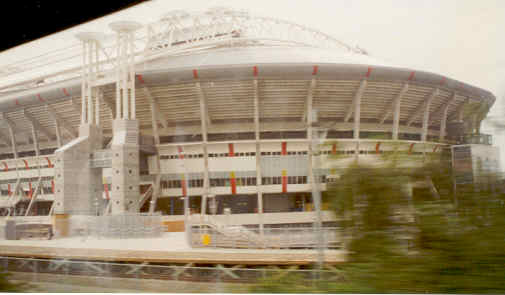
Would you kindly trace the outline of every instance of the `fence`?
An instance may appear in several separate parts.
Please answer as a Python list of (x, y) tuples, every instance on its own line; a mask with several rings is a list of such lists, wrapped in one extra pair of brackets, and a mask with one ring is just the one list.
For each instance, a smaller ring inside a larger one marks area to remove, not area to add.
[(323, 247), (328, 248), (338, 249), (342, 248), (342, 239), (338, 228), (330, 227), (323, 228), (319, 231), (311, 227), (289, 228), (265, 228), (261, 233), (259, 229), (249, 229), (239, 226), (234, 226), (214, 228), (204, 225), (200, 227), (193, 227), (191, 230), (191, 241), (192, 247), (211, 247), (234, 248), (247, 248), (251, 249), (262, 248), (287, 249), (288, 248), (318, 248), (319, 235), (322, 235)]
[(161, 236), (162, 230), (162, 220), (161, 215), (143, 214), (134, 214), (111, 215), (95, 216), (71, 216), (71, 226), (70, 231), (72, 235), (89, 236), (99, 238), (125, 239), (130, 238), (149, 238)]
[[(274, 266), (267, 267), (261, 266), (254, 268), (245, 268), (234, 266), (217, 265), (213, 267), (198, 267), (191, 264), (181, 265), (161, 265), (146, 263), (122, 263), (91, 261), (78, 261), (62, 259), (44, 259), (26, 258), (0, 257), (0, 269), (4, 272), (24, 272), (33, 273), (30, 281), (38, 281), (37, 274), (49, 273), (54, 274), (95, 276), (100, 277), (111, 277), (168, 280), (205, 282), (214, 283), (216, 288), (223, 288), (217, 284), (224, 282), (237, 283), (253, 283), (263, 278), (280, 278), (287, 275), (297, 275), (297, 279), (309, 281), (318, 278), (335, 281), (342, 280), (341, 270), (328, 264), (322, 269), (298, 269), (294, 266), (284, 269)], [(216, 289), (222, 292), (226, 290)]]

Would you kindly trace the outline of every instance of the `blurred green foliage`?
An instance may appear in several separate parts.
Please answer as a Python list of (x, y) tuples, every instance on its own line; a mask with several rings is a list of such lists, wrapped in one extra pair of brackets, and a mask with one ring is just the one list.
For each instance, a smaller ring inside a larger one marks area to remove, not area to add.
[(285, 274), (279, 280), (273, 276), (260, 282), (251, 288), (250, 292), (273, 293), (478, 293), (505, 293), (505, 197), (502, 184), (490, 174), (486, 183), (471, 185), (459, 185), (454, 192), (450, 167), (444, 160), (427, 161), (416, 168), (399, 168), (403, 159), (401, 153), (385, 155), (386, 165), (380, 168), (355, 164), (341, 172), (339, 181), (330, 188), (332, 207), (338, 218), (348, 253), (347, 262), (338, 268), (342, 274), (339, 279), (312, 281), (293, 274)]
[(26, 290), (27, 284), (23, 283), (12, 283), (14, 282), (8, 280), (9, 273), (0, 273), (0, 292), (23, 292)]

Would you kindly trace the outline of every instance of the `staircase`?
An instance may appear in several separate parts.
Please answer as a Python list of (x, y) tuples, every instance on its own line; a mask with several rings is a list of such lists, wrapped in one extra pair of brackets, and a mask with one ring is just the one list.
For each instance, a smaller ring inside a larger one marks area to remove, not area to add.
[(209, 218), (205, 218), (205, 220), (199, 225), (206, 227), (218, 235), (215, 240), (210, 242), (216, 246), (224, 247), (245, 248), (265, 248), (264, 240), (257, 234), (249, 230), (242, 226), (227, 226), (214, 221)]

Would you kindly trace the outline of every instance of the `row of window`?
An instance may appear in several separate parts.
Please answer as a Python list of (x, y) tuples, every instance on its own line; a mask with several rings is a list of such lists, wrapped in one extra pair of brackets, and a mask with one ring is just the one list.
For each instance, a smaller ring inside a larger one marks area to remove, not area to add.
[[(50, 165), (42, 165), (40, 166), (30, 166), (27, 168), (23, 166), (24, 167), (18, 167), (17, 170), (30, 170), (40, 169), (49, 168), (53, 168), (53, 166), (51, 167), (48, 166)], [(0, 165), (0, 172), (2, 172), (6, 171), (4, 167), (2, 168)], [(13, 166), (12, 168), (9, 168), (8, 171), (14, 171), (16, 170)]]
[[(255, 157), (257, 153), (253, 152), (239, 152), (241, 153), (236, 153), (232, 156), (228, 153), (209, 153), (208, 156), (212, 158), (213, 157)], [(391, 154), (395, 151), (385, 151), (379, 150), (378, 152), (375, 150), (360, 150), (358, 154)], [(289, 151), (285, 154), (290, 155), (306, 155), (309, 153), (306, 151)], [(203, 158), (203, 154), (185, 154), (184, 158), (188, 159), (197, 158)], [(159, 159), (178, 159), (181, 157), (178, 155), (161, 155)], [(261, 156), (272, 156), (270, 155), (279, 156), (283, 154), (280, 152), (261, 152)], [(353, 150), (339, 150), (334, 153), (342, 155), (345, 154), (353, 154), (356, 152)], [(329, 150), (320, 151), (320, 154), (327, 155), (333, 154), (333, 151)], [(411, 152), (411, 154), (418, 155), (424, 153), (420, 152)], [(431, 151), (427, 151), (428, 153)]]
[[(230, 187), (232, 182), (231, 178), (210, 178), (210, 187)], [(235, 182), (237, 186), (256, 186), (256, 177), (245, 177), (241, 178), (236, 178)], [(160, 183), (162, 189), (182, 188), (182, 180), (165, 180)], [(275, 177), (262, 177), (262, 185), (278, 185), (282, 184), (282, 176), (277, 176)], [(287, 176), (287, 184), (306, 184), (308, 179), (307, 176)], [(188, 187), (203, 187), (203, 179), (193, 179), (188, 181)], [(329, 178), (325, 175), (321, 175), (318, 179), (320, 183), (324, 183), (333, 182), (336, 178)]]
[[(42, 190), (41, 194), (53, 194), (51, 185), (48, 187), (43, 187), (41, 188)], [(1, 191), (0, 189), (0, 195), (3, 196), (7, 196), (9, 195), (9, 191), (7, 190), (2, 189)], [(32, 189), (35, 190), (35, 187)], [(25, 191), (26, 193), (26, 190)]]

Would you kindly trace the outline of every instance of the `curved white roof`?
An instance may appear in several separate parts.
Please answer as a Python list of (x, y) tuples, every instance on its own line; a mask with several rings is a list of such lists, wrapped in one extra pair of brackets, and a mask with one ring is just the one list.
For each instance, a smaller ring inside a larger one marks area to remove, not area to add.
[(157, 59), (146, 64), (147, 69), (156, 69), (195, 68), (230, 65), (263, 64), (308, 64), (312, 65), (329, 64), (361, 65), (372, 66), (395, 67), (401, 68), (400, 66), (387, 63), (366, 55), (340, 51), (335, 49), (308, 47), (295, 47), (273, 46), (271, 47), (237, 47), (207, 50), (207, 51), (175, 56), (170, 56)]

